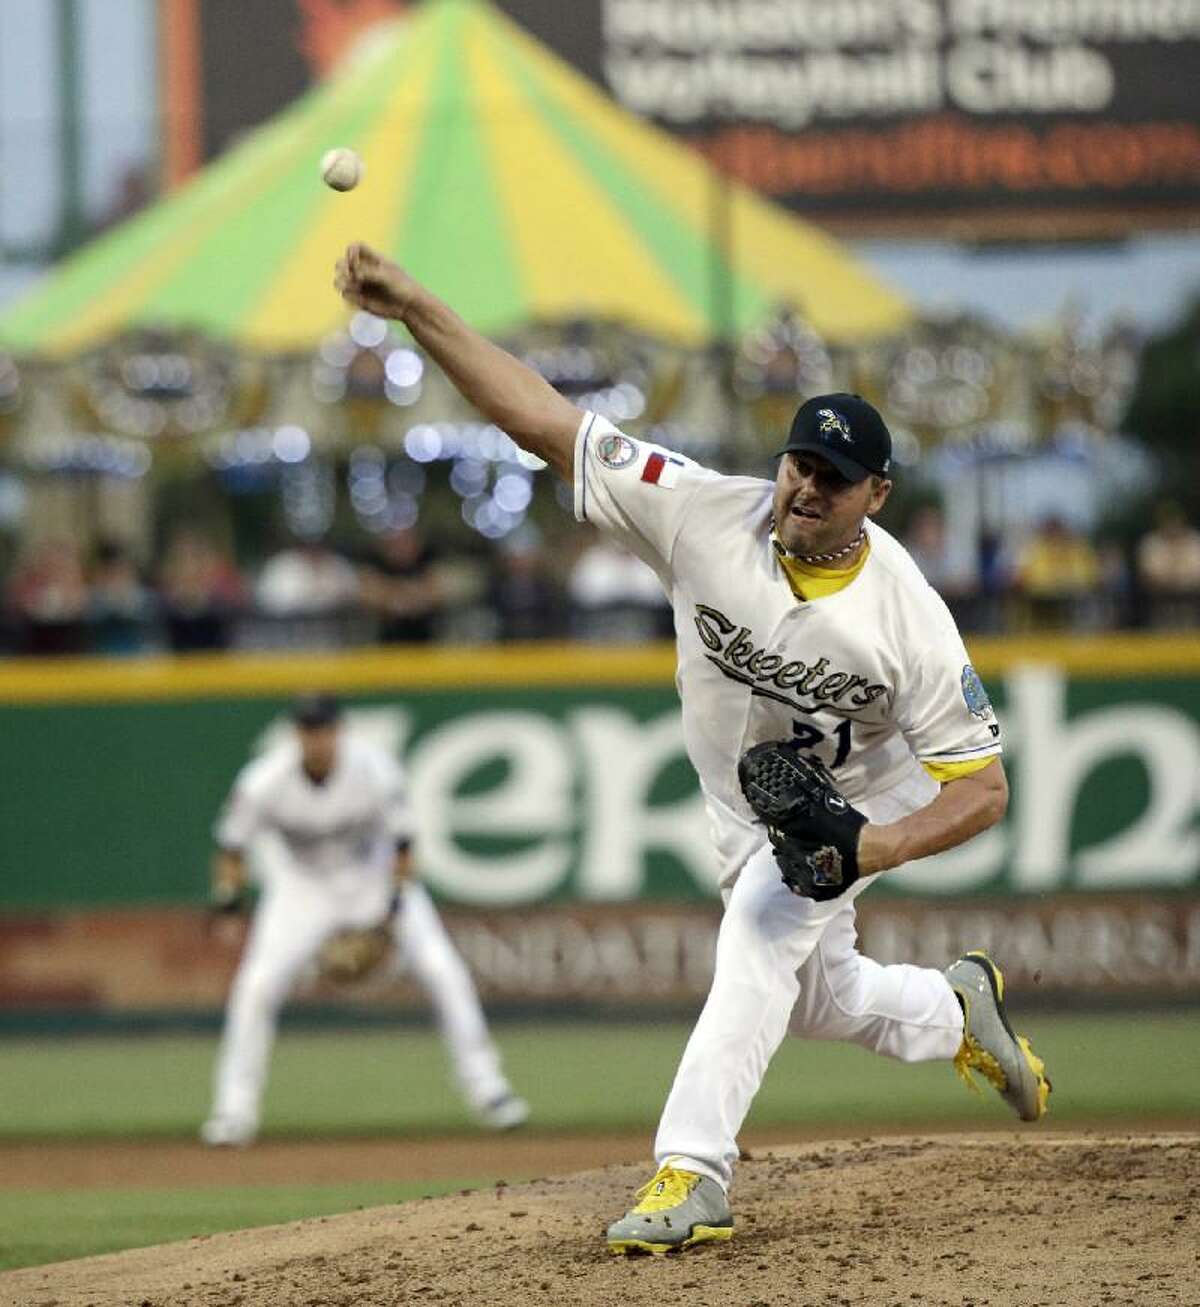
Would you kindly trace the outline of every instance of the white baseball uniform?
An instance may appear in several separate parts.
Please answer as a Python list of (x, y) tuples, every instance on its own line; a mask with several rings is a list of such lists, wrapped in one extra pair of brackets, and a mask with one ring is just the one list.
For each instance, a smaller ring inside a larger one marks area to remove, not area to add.
[[(333, 771), (317, 784), (303, 770), (298, 742), (290, 739), (247, 765), (239, 775), (214, 831), (218, 846), (241, 853), (255, 847), (264, 882), (248, 940), (230, 992), (215, 1080), (213, 1119), (237, 1123), (247, 1135), (257, 1126), (261, 1096), (279, 1011), (294, 983), (330, 935), (346, 927), (370, 927), (384, 918), (395, 890), (392, 873), (396, 851), (411, 839), (411, 817), (401, 766), (391, 754), (342, 727)], [(391, 923), (400, 957), (428, 992), (462, 1092), (472, 1108), (480, 1112), (511, 1094), (468, 970), (450, 940), (425, 888), (411, 881), (404, 887)]]
[(979, 768), (1000, 752), (999, 727), (948, 611), (897, 540), (868, 521), (866, 554), (848, 571), (802, 567), (784, 556), (772, 538), (772, 482), (720, 475), (665, 449), (631, 439), (590, 413), (576, 438), (575, 515), (611, 534), (655, 569), (673, 604), (685, 743), (704, 795), (725, 901), (712, 989), (681, 1061), (656, 1137), (656, 1158), (729, 1185), (738, 1151), (735, 1138), (772, 1056), (790, 1025), (809, 1037), (847, 1039), (903, 1060), (952, 1059), (961, 1044), (964, 1019), (952, 989), (939, 971), (905, 965), (881, 966), (857, 952), (853, 901), (875, 878), (866, 876), (831, 903), (796, 897), (783, 885), (771, 846), (740, 792), (736, 761), (754, 743), (795, 735), (829, 766), (844, 795), (873, 822), (891, 822), (931, 802), (943, 781)]

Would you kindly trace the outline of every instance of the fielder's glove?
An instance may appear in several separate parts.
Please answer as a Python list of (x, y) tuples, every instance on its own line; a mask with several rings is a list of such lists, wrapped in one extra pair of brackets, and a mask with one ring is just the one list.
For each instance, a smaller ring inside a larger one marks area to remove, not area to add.
[(802, 751), (795, 739), (764, 742), (749, 749), (738, 762), (738, 775), (742, 791), (750, 807), (764, 823), (785, 883), (795, 894), (823, 902), (838, 897), (858, 879), (858, 839), (867, 819), (842, 796), (825, 766)]
[(373, 926), (364, 928), (349, 928), (336, 932), (327, 939), (318, 953), (317, 968), (321, 977), (342, 984), (352, 984), (365, 979), (379, 969), (390, 952), (393, 944), (391, 916)]
[(204, 916), (204, 930), (207, 937), (232, 945), (239, 939), (242, 921), (249, 909), (249, 894), (245, 887), (231, 888), (213, 888)]
[(212, 891), (207, 909), (211, 915), (216, 917), (236, 915), (246, 911), (249, 903), (249, 896), (245, 887), (232, 888), (222, 887)]

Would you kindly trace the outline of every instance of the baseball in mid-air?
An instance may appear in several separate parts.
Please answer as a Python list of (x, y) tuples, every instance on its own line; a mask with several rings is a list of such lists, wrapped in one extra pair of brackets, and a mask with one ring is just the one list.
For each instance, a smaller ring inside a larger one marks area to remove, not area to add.
[(326, 185), (336, 191), (343, 192), (351, 190), (358, 185), (362, 178), (364, 171), (363, 161), (354, 150), (344, 147), (337, 147), (326, 152), (321, 161), (321, 176)]

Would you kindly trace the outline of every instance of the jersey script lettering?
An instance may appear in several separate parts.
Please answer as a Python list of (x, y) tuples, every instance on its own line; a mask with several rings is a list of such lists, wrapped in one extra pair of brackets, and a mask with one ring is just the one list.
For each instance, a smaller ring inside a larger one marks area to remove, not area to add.
[(847, 706), (865, 707), (887, 692), (888, 686), (878, 683), (872, 684), (867, 677), (843, 670), (831, 670), (829, 658), (822, 656), (809, 665), (795, 660), (785, 661), (783, 655), (769, 650), (754, 641), (752, 628), (737, 623), (715, 607), (698, 603), (695, 607), (695, 626), (704, 645), (713, 652), (708, 657), (723, 673), (761, 693), (764, 686), (795, 690), (822, 703), (834, 703), (848, 696)]

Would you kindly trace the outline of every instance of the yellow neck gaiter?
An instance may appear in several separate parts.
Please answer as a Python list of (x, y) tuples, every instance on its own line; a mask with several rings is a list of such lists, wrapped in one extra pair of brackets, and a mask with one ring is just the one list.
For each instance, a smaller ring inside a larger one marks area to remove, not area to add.
[(795, 597), (805, 601), (826, 597), (839, 591), (851, 583), (861, 572), (870, 554), (869, 538), (865, 540), (863, 549), (856, 560), (847, 567), (841, 568), (824, 567), (803, 561), (789, 554), (773, 529), (770, 539)]

